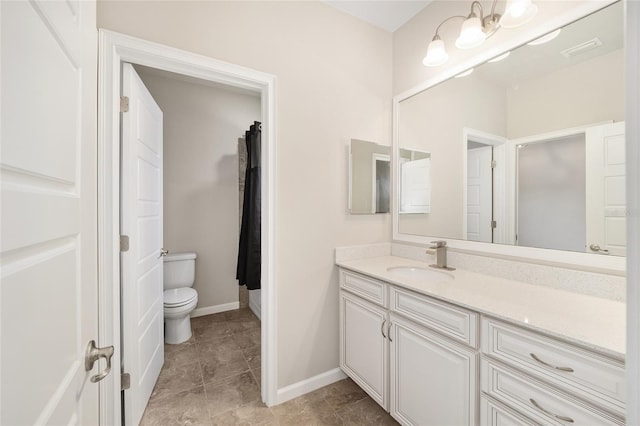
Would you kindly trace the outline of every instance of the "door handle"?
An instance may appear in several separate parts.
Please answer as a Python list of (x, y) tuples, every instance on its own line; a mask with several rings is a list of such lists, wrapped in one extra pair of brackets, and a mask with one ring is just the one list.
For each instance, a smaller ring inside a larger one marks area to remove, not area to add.
[(607, 249), (601, 249), (599, 245), (595, 244), (592, 244), (589, 246), (590, 250), (591, 250), (595, 252), (607, 255), (609, 254), (609, 250)]
[(160, 258), (166, 256), (170, 252), (166, 249), (162, 248), (160, 250), (160, 254), (158, 258)]
[(100, 358), (105, 358), (107, 364), (105, 369), (98, 374), (91, 377), (91, 382), (96, 383), (105, 378), (109, 373), (111, 369), (111, 359), (114, 353), (114, 346), (110, 346), (102, 348), (97, 348), (93, 339), (88, 343), (85, 355), (85, 370), (90, 371), (93, 367), (96, 361)]

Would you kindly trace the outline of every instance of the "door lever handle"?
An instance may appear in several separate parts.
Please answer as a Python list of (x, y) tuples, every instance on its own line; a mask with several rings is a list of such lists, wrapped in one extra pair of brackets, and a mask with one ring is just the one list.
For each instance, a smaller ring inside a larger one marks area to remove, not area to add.
[(607, 255), (609, 254), (609, 250), (607, 249), (601, 249), (599, 245), (595, 244), (592, 244), (589, 246), (590, 250), (591, 250), (595, 252)]
[(97, 348), (94, 340), (91, 340), (88, 345), (85, 354), (85, 370), (90, 371), (93, 367), (96, 361), (100, 358), (105, 358), (107, 364), (105, 369), (98, 374), (91, 377), (91, 382), (96, 383), (105, 378), (109, 373), (111, 369), (111, 359), (114, 353), (114, 346), (110, 346), (102, 348)]
[(170, 252), (166, 249), (162, 248), (160, 250), (160, 254), (158, 258), (160, 258), (166, 256)]

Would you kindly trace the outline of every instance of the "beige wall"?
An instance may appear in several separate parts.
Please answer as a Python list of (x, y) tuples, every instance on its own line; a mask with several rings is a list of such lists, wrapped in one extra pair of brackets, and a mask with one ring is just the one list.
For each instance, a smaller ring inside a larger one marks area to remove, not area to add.
[(277, 220), (276, 224), (278, 321), (278, 387), (283, 387), (338, 367), (338, 281), (333, 259), (335, 246), (389, 241), (390, 235), (390, 215), (347, 216), (347, 157), (345, 148), (351, 138), (376, 141), (389, 146), (391, 130), (391, 34), (356, 19), (320, 2), (126, 1), (98, 1), (98, 26), (274, 74), (277, 78)]
[(399, 216), (399, 232), (407, 234), (437, 236), (452, 238), (463, 238), (463, 207), (462, 188), (467, 183), (463, 181), (463, 155), (467, 148), (466, 144), (463, 140), (463, 129), (466, 127), (503, 137), (507, 129), (506, 98), (504, 91), (479, 78), (475, 73), (470, 76), (449, 80), (400, 103), (399, 114), (399, 139), (401, 147), (431, 153), (431, 212), (427, 214), (403, 214)]
[[(430, 78), (434, 78), (443, 71), (479, 56), (501, 44), (507, 43), (514, 47), (532, 37), (528, 37), (539, 25), (550, 25), (563, 19), (567, 12), (579, 9), (592, 11), (611, 2), (596, 0), (553, 0), (537, 1), (538, 12), (535, 18), (528, 24), (514, 29), (501, 29), (489, 39), (480, 48), (464, 50), (456, 49), (454, 43), (460, 29), (460, 22), (454, 21), (444, 24), (439, 34), (445, 42), (449, 56), (449, 61), (441, 67), (425, 67), (422, 63), (429, 43), (433, 37), (437, 26), (449, 16), (468, 14), (469, 2), (444, 0), (436, 0), (431, 3), (406, 24), (393, 33), (393, 93), (396, 95), (408, 90)], [(499, 13), (504, 10), (506, 1), (499, 0), (496, 9)], [(486, 10), (490, 10), (491, 2), (484, 0), (480, 2)], [(519, 42), (515, 39), (519, 37), (525, 37)]]
[(261, 116), (260, 97), (178, 80), (140, 70), (139, 74), (163, 112), (164, 127), (164, 246), (171, 252), (195, 251), (198, 255), (196, 262), (196, 280), (194, 288), (198, 291), (198, 309), (238, 302), (238, 285), (235, 278), (239, 229), (237, 140), (250, 125)]
[(611, 53), (597, 57), (521, 83), (516, 89), (512, 88), (507, 89), (508, 132), (506, 136), (511, 139), (579, 126), (594, 124), (610, 120), (623, 121), (625, 117), (624, 104), (624, 48)]

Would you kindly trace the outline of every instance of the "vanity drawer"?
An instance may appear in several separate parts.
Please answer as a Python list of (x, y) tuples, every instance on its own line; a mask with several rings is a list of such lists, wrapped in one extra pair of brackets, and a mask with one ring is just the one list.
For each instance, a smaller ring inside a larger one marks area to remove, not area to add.
[(434, 299), (392, 286), (390, 290), (390, 310), (454, 339), (473, 347), (477, 347), (477, 334), (478, 314)]
[(482, 394), (480, 398), (480, 425), (485, 426), (536, 426), (540, 424), (529, 419), (517, 412), (511, 409), (505, 405), (489, 397), (485, 394)]
[(340, 286), (341, 288), (379, 305), (386, 307), (388, 306), (388, 285), (384, 282), (349, 271), (340, 268)]
[(483, 353), (541, 378), (563, 388), (579, 397), (588, 399), (608, 410), (623, 416), (625, 411), (625, 371), (623, 363), (577, 347), (562, 341), (541, 335), (521, 328), (483, 317), (482, 328), (481, 349)]
[(484, 358), (481, 361), (481, 390), (485, 393), (537, 422), (546, 425), (570, 425), (577, 426), (586, 425), (623, 425), (624, 421), (577, 399), (554, 388), (516, 371)]

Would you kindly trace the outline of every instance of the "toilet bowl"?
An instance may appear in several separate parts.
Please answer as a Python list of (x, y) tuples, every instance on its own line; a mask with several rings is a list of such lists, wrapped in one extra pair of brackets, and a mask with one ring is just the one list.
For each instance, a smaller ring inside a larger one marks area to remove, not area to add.
[(164, 256), (163, 292), (165, 331), (165, 342), (169, 344), (177, 344), (188, 340), (192, 334), (190, 322), (190, 314), (196, 307), (198, 300), (197, 292), (192, 287), (195, 281), (195, 265), (196, 253), (175, 253)]

